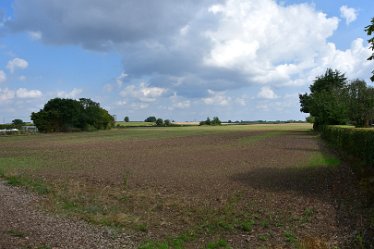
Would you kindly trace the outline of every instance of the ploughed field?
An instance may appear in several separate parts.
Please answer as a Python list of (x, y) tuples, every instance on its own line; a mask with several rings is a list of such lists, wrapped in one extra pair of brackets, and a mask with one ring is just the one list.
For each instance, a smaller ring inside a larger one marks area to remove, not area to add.
[[(21, 186), (28, 191), (22, 195), (36, 193), (36, 198), (24, 209), (45, 210), (38, 218), (38, 226), (31, 221), (26, 223), (28, 212), (15, 219), (3, 213), (12, 211), (1, 210), (4, 221), (0, 223), (0, 248), (74, 248), (74, 242), (77, 248), (100, 248), (98, 244), (89, 245), (84, 241), (84, 231), (76, 231), (83, 241), (70, 241), (60, 233), (40, 229), (44, 222), (43, 215), (61, 217), (66, 222), (83, 222), (93, 227), (90, 233), (105, 234), (103, 248), (312, 248), (342, 248), (357, 237), (354, 232), (359, 214), (355, 210), (359, 197), (355, 188), (355, 180), (345, 164), (338, 159), (311, 130), (311, 126), (307, 124), (280, 124), (276, 125), (251, 125), (208, 127), (136, 128), (95, 132), (60, 134), (43, 134), (32, 136), (12, 136), (0, 138), (0, 174), (8, 186)], [(15, 217), (19, 215), (15, 209), (11, 214)], [(118, 243), (118, 239), (132, 243)], [(53, 229), (66, 229), (62, 226)]]

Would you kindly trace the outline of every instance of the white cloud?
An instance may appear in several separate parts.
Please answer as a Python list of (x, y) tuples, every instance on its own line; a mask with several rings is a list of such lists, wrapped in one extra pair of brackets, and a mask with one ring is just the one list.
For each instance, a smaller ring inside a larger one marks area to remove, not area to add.
[(158, 87), (151, 87), (144, 83), (144, 82), (139, 85), (140, 86), (130, 85), (128, 86), (121, 91), (120, 94), (123, 97), (127, 97), (129, 96), (137, 99), (141, 101), (142, 102), (152, 102), (156, 101), (156, 99), (160, 97), (165, 93), (167, 92), (167, 89)]
[(27, 77), (23, 75), (22, 75), (17, 78), (21, 81), (26, 81), (27, 79)]
[(231, 97), (227, 97), (225, 94), (225, 92), (217, 92), (210, 90), (208, 90), (208, 92), (209, 96), (205, 98), (202, 99), (203, 102), (208, 105), (215, 105), (226, 106), (230, 103), (231, 99)]
[(29, 37), (33, 40), (41, 40), (42, 38), (42, 33), (38, 31), (29, 31), (28, 33)]
[(16, 96), (19, 98), (38, 98), (42, 96), (42, 92), (38, 90), (29, 90), (24, 88), (20, 88), (16, 90)]
[(4, 71), (0, 70), (0, 83), (7, 81), (6, 80), (6, 75)]
[(9, 88), (1, 89), (0, 87), (0, 100), (1, 102), (10, 100), (14, 98), (15, 96), (15, 92), (12, 90), (7, 89)]
[(14, 73), (16, 69), (26, 69), (28, 66), (29, 65), (27, 61), (21, 58), (15, 58), (11, 60), (10, 60), (7, 65), (8, 70), (12, 73)]
[(125, 78), (129, 75), (123, 72), (116, 78), (116, 82), (118, 86), (119, 87), (123, 87), (121, 86), (123, 85)]
[(62, 98), (67, 98), (74, 99), (78, 97), (82, 92), (83, 90), (81, 89), (75, 88), (73, 89), (69, 92), (61, 91), (57, 92), (57, 97)]
[(181, 109), (185, 109), (190, 107), (191, 105), (191, 101), (189, 100), (176, 95), (176, 93), (174, 93), (174, 95), (170, 97), (170, 98), (172, 102), (172, 106), (168, 108), (171, 109), (177, 108)]
[(349, 25), (349, 24), (357, 19), (357, 10), (353, 8), (351, 8), (345, 5), (344, 5), (340, 7), (340, 13), (341, 17), (345, 19), (347, 25)]
[(260, 98), (267, 99), (274, 99), (278, 98), (278, 97), (273, 90), (269, 87), (265, 86), (264, 88), (263, 86), (258, 94), (259, 99)]
[(217, 28), (213, 31), (208, 31), (204, 34), (209, 38), (213, 46), (210, 51), (203, 59), (206, 65), (238, 71), (246, 75), (248, 82), (266, 84), (290, 84), (299, 78), (304, 79), (304, 72), (319, 66), (314, 62), (324, 55), (327, 44), (327, 40), (337, 28), (339, 20), (335, 17), (328, 18), (325, 13), (317, 12), (312, 5), (302, 4), (283, 6), (272, 0), (252, 1), (229, 0), (224, 4), (209, 10), (221, 13)]

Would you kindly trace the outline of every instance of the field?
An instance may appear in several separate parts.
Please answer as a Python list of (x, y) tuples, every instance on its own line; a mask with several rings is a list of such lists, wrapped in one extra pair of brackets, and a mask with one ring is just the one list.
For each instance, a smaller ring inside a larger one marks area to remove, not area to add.
[[(359, 195), (355, 189), (355, 180), (348, 168), (323, 143), (308, 124), (280, 124), (276, 125), (253, 125), (206, 127), (187, 127), (119, 129), (108, 131), (60, 134), (44, 134), (32, 136), (12, 136), (0, 138), (0, 174), (7, 184), (0, 188), (0, 197), (21, 206), (15, 209), (0, 203), (0, 248), (212, 248), (343, 248), (349, 242), (360, 242), (360, 234), (353, 233), (358, 227), (359, 212), (357, 208)], [(89, 229), (91, 242), (68, 237), (66, 230), (81, 226), (77, 236)], [(22, 201), (13, 201), (9, 191), (21, 197)], [(20, 186), (26, 190), (11, 188), (7, 186)], [(23, 215), (17, 219), (18, 208)], [(39, 217), (27, 217), (36, 212)], [(36, 218), (38, 225), (31, 224)]]

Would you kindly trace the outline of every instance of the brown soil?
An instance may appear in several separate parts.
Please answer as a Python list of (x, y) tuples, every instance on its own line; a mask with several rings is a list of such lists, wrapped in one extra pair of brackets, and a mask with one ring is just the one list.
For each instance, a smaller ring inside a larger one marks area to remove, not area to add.
[[(31, 176), (61, 186), (79, 184), (81, 191), (102, 191), (110, 204), (119, 205), (115, 200), (120, 195), (126, 195), (129, 199), (121, 211), (135, 216), (148, 225), (147, 233), (133, 233), (137, 235), (132, 240), (136, 243), (144, 239), (162, 240), (168, 237), (178, 235), (191, 228), (202, 227), (203, 222), (216, 222), (217, 215), (221, 217), (224, 224), (213, 232), (204, 230), (191, 242), (185, 243), (187, 248), (201, 248), (209, 242), (222, 238), (226, 239), (233, 248), (291, 248), (301, 244), (308, 248), (349, 248), (357, 235), (355, 231), (363, 225), (360, 221), (362, 210), (356, 179), (345, 163), (334, 169), (327, 166), (307, 167), (309, 159), (317, 152), (330, 153), (315, 135), (309, 132), (281, 132), (263, 139), (257, 138), (265, 132), (239, 131), (228, 133), (149, 140), (97, 140), (93, 138), (80, 143), (62, 143), (40, 139), (35, 142), (11, 142), (0, 156), (19, 156), (20, 148), (24, 156), (32, 154), (43, 160), (47, 167), (26, 172)], [(133, 246), (123, 233), (116, 242), (109, 240), (104, 228), (96, 227), (36, 210), (34, 198), (29, 199), (28, 194), (0, 185), (0, 195), (2, 202), (0, 206), (0, 248), (15, 248), (19, 245), (35, 245), (42, 243), (63, 248), (129, 248)], [(248, 232), (237, 227), (247, 219), (253, 219), (254, 225)], [(13, 236), (6, 232), (12, 229), (23, 231), (28, 235), (27, 239)], [(225, 224), (233, 226), (225, 229)], [(293, 241), (293, 235), (299, 242)], [(211, 214), (216, 217), (207, 218)]]

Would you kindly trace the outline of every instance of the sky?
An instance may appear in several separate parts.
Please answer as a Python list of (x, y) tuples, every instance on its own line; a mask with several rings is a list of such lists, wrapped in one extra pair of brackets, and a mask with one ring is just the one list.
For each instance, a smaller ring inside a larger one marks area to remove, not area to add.
[(282, 0), (188, 0), (184, 1), (166, 0), (105, 0), (1, 0), (0, 8), (0, 123), (9, 122), (17, 117), (29, 122), (31, 113), (39, 111), (48, 100), (56, 97), (78, 99), (84, 97), (99, 103), (120, 121), (127, 115), (132, 120), (143, 120), (150, 115), (178, 121), (197, 121), (216, 116), (223, 120), (304, 120), (307, 114), (301, 113), (297, 94), (307, 92), (314, 79), (330, 68), (340, 70), (351, 80), (359, 78), (372, 85), (369, 80), (374, 63), (367, 60), (370, 54), (365, 28), (373, 16), (374, 0)]

